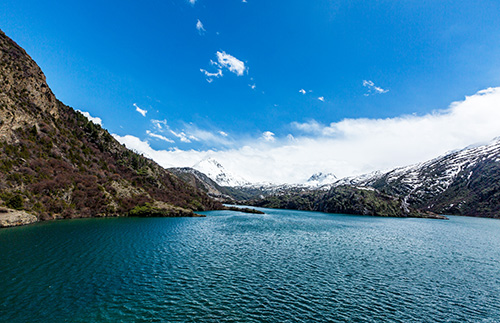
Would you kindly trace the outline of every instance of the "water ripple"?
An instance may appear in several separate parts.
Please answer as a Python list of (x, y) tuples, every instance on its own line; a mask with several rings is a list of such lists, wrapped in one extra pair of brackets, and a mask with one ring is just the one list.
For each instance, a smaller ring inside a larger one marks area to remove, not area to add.
[(293, 211), (268, 210), (266, 215), (237, 214), (229, 212), (209, 212), (207, 218), (165, 219), (90, 219), (45, 223), (19, 228), (0, 230), (0, 321), (13, 322), (345, 322), (499, 322), (500, 306), (496, 300), (500, 292), (500, 227), (495, 220), (451, 217), (450, 221), (372, 218)]

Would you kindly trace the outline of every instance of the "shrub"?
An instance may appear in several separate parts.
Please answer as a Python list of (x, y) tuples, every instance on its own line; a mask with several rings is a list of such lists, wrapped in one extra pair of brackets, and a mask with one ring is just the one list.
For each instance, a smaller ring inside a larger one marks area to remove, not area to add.
[(18, 194), (9, 198), (5, 203), (7, 207), (14, 209), (19, 210), (23, 209), (24, 204), (24, 200), (21, 195), (18, 195)]

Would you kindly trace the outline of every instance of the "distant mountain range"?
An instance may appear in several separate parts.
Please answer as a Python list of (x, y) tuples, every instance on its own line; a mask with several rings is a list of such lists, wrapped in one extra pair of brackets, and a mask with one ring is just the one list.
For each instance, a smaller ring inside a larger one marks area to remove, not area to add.
[[(500, 218), (500, 138), (496, 138), (490, 142), (465, 148), (461, 150), (452, 152), (423, 163), (399, 168), (386, 172), (379, 171), (363, 175), (338, 179), (332, 174), (317, 173), (311, 176), (308, 181), (302, 184), (277, 184), (247, 183), (240, 185), (241, 181), (227, 181), (238, 185), (227, 185), (230, 191), (225, 191), (226, 198), (230, 196), (245, 203), (251, 203), (262, 206), (277, 207), (287, 203), (268, 202), (274, 197), (286, 197), (287, 201), (294, 200), (294, 208), (305, 209), (311, 209), (311, 202), (298, 203), (296, 197), (308, 195), (309, 201), (313, 195), (316, 203), (320, 203), (328, 192), (333, 192), (339, 187), (348, 187), (362, 189), (372, 189), (384, 194), (402, 199), (403, 204), (420, 210), (443, 214), (489, 217)], [(223, 169), (221, 164), (212, 159), (213, 163), (219, 165), (218, 169)], [(226, 173), (222, 178), (233, 176)]]

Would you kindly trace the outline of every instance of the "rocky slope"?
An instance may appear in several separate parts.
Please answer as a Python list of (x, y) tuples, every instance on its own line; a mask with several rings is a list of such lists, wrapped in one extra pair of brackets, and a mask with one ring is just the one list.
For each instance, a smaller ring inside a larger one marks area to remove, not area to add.
[(232, 201), (235, 198), (231, 195), (233, 194), (231, 188), (221, 186), (213, 180), (203, 173), (193, 168), (187, 167), (179, 167), (177, 168), (169, 168), (168, 171), (169, 171), (192, 186), (204, 192), (214, 199), (219, 201), (228, 202)]
[(204, 210), (222, 207), (206, 194), (181, 180), (152, 161), (127, 149), (116, 141), (108, 132), (90, 121), (80, 113), (58, 101), (50, 89), (41, 70), (22, 48), (0, 31), (0, 204), (10, 209), (23, 210), (41, 220), (61, 218), (126, 215), (136, 207), (159, 202), (182, 208), (190, 215), (197, 210)]
[(434, 159), (420, 164), (396, 169), (386, 173), (378, 174), (357, 181), (357, 185), (372, 187), (389, 194), (401, 196), (411, 205), (417, 208), (429, 210), (437, 213), (500, 218), (500, 138), (496, 138), (489, 143), (473, 147), (469, 147)]

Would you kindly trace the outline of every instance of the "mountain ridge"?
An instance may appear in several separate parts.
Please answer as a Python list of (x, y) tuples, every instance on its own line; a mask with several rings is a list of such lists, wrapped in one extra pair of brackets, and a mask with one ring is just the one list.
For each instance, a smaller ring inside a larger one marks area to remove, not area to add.
[(223, 207), (203, 192), (189, 185), (161, 167), (153, 161), (129, 150), (119, 143), (102, 127), (90, 121), (79, 112), (65, 105), (57, 99), (46, 82), (45, 76), (39, 67), (21, 47), (0, 31), (0, 152), (2, 157), (0, 161), (0, 205), (8, 210), (17, 209), (36, 215), (37, 220), (101, 216), (121, 216), (129, 214), (136, 207), (145, 207), (151, 210), (167, 210), (165, 214), (193, 216), (195, 211), (208, 210)]
[[(355, 189), (371, 189), (387, 195), (402, 199), (403, 205), (407, 205), (424, 212), (429, 212), (441, 214), (474, 216), (500, 218), (500, 136), (486, 143), (481, 143), (470, 145), (466, 147), (417, 164), (396, 168), (385, 172), (379, 171), (361, 175), (342, 178), (332, 183), (309, 189), (301, 185), (264, 187), (260, 189), (263, 194), (262, 199), (287, 195), (296, 200), (298, 195), (307, 195), (314, 191), (317, 196), (329, 191), (334, 191), (339, 187), (351, 187)], [(296, 207), (301, 208), (310, 208), (311, 200), (304, 205), (298, 203)], [(266, 204), (255, 200), (256, 205), (262, 206)], [(313, 203), (321, 204), (320, 200)], [(259, 194), (255, 192), (254, 199)]]

